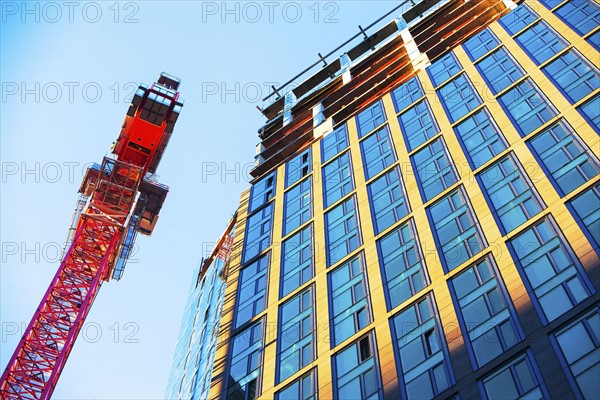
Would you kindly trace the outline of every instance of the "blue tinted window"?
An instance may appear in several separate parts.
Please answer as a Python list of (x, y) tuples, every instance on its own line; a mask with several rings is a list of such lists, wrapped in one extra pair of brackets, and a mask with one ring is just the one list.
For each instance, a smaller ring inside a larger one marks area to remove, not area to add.
[(524, 75), (524, 71), (514, 59), (510, 55), (504, 46), (500, 48), (483, 59), (476, 65), (479, 70), (488, 83), (488, 85), (495, 95), (505, 89)]
[(526, 30), (514, 39), (531, 57), (538, 65), (546, 61), (566, 47), (568, 43), (544, 21), (540, 21)]
[(340, 266), (330, 273), (330, 288), (331, 314), (333, 337), (332, 348), (338, 345), (370, 324), (372, 320), (370, 315), (368, 294), (362, 256), (358, 255)]
[(327, 237), (327, 256), (328, 266), (333, 265), (361, 245), (361, 240), (358, 227), (358, 216), (354, 198), (349, 198), (325, 214), (325, 222)]
[(312, 371), (299, 378), (295, 381), (280, 391), (276, 393), (276, 400), (312, 400), (317, 398), (317, 388), (316, 371), (314, 368)]
[(524, 273), (530, 286), (533, 290), (533, 299), (540, 306), (547, 321), (551, 321), (557, 318), (590, 296), (590, 292), (585, 283), (577, 260), (573, 257), (570, 249), (567, 244), (558, 233), (547, 216), (545, 219), (525, 231), (510, 241), (518, 262)]
[(241, 270), (238, 285), (237, 310), (235, 328), (239, 327), (265, 309), (266, 305), (266, 290), (268, 275), (268, 271), (270, 259), (270, 254), (267, 254)]
[(565, 5), (553, 11), (559, 16), (571, 27), (581, 35), (584, 35), (600, 25), (600, 6), (592, 0), (569, 0)]
[(309, 225), (283, 242), (282, 253), (282, 270), (281, 275), (282, 297), (288, 294), (308, 281), (314, 276), (313, 259), (313, 243), (312, 226)]
[(322, 156), (322, 163), (324, 163), (332, 158), (338, 154), (349, 146), (348, 135), (347, 129), (345, 124), (335, 129), (333, 132), (332, 132), (324, 137), (321, 142)]
[(403, 185), (398, 167), (396, 167), (378, 178), (368, 185), (368, 190), (374, 222), (374, 229), (376, 234), (380, 233), (408, 214), (409, 210), (403, 187)]
[(500, 43), (496, 36), (492, 32), (488, 27), (465, 42), (463, 45), (472, 61), (474, 61), (486, 54)]
[(286, 164), (286, 188), (294, 184), (307, 175), (312, 171), (312, 163), (311, 150), (310, 148), (305, 151), (297, 156)]
[(570, 203), (579, 218), (593, 241), (593, 246), (600, 249), (600, 183), (587, 190), (573, 200)]
[(399, 122), (407, 142), (407, 147), (409, 152), (413, 150), (437, 134), (440, 130), (433, 116), (427, 100), (424, 99), (413, 106), (399, 116)]
[(247, 218), (245, 241), (244, 246), (244, 257), (243, 262), (247, 262), (259, 254), (271, 245), (271, 233), (273, 222), (273, 203), (270, 203), (269, 205)]
[(301, 226), (312, 218), (312, 209), (311, 205), (312, 201), (312, 177), (309, 177), (285, 193), (284, 198), (284, 236)]
[(486, 245), (477, 220), (476, 220), (463, 192), (462, 188), (458, 188), (436, 203), (429, 208), (429, 216), (434, 227), (434, 233), (439, 244), (438, 249), (440, 256), (445, 263), (445, 267), (448, 271), (453, 269), (469, 259), (483, 249)]
[(453, 164), (446, 150), (443, 139), (439, 138), (434, 141), (416, 153), (411, 157), (415, 166), (421, 189), (424, 196), (424, 202), (430, 200), (458, 181), (458, 176), (453, 166)]
[(437, 91), (439, 96), (440, 97), (451, 122), (455, 122), (482, 103), (482, 102), (479, 96), (475, 91), (469, 79), (463, 72), (447, 84)]
[(266, 176), (254, 184), (252, 185), (249, 208), (249, 213), (253, 212), (261, 206), (268, 202), (272, 198), (274, 197), (275, 189), (275, 184), (276, 172), (272, 172), (272, 173)]
[(228, 398), (235, 398), (246, 399), (258, 397), (261, 378), (261, 370), (263, 362), (263, 319), (236, 335), (231, 342), (232, 349), (230, 358), (231, 362), (227, 395)]
[(600, 51), (600, 30), (599, 30), (594, 33), (588, 36), (586, 39), (596, 50)]
[(556, 112), (549, 102), (541, 93), (535, 84), (528, 78), (503, 94), (499, 99), (502, 104), (512, 118), (514, 124), (524, 137), (554, 117)]
[(479, 368), (498, 356), (521, 340), (520, 335), (517, 328), (519, 324), (510, 300), (505, 294), (504, 285), (492, 265), (491, 256), (466, 270), (450, 280), (458, 301), (456, 305), (459, 311), (459, 315), (468, 333), (468, 341), (466, 341), (475, 357), (476, 364)]
[(377, 127), (385, 122), (386, 118), (382, 103), (381, 101), (377, 101), (359, 114), (356, 118), (359, 137), (363, 137)]
[(578, 137), (567, 123), (562, 120), (546, 129), (530, 141), (532, 147), (541, 160), (543, 164), (550, 173), (552, 178), (560, 188), (563, 194), (568, 194), (600, 173), (600, 165), (594, 155), (583, 145)]
[(395, 345), (401, 365), (401, 377), (407, 400), (418, 399), (430, 399), (447, 389), (451, 384), (451, 368), (446, 352), (446, 346), (445, 337), (437, 317), (437, 313), (431, 296), (428, 297), (411, 306), (394, 317), (392, 321), (397, 339)]
[(313, 301), (313, 293), (312, 286), (308, 288), (284, 303), (280, 308), (280, 316), (278, 340), (279, 348), (278, 361), (279, 359), (279, 382), (283, 381), (310, 363), (314, 360), (315, 350), (314, 346), (315, 340), (315, 327)]
[(413, 223), (410, 221), (395, 229), (383, 238), (377, 241), (379, 254), (379, 259), (383, 274), (384, 283), (386, 287), (388, 295), (390, 308), (394, 308), (424, 288), (428, 283), (423, 260), (414, 228)]
[(379, 367), (374, 355), (376, 351), (373, 332), (364, 337), (343, 350), (334, 355), (335, 365), (334, 372), (335, 394), (334, 398), (344, 399), (369, 400), (382, 399), (382, 394)]
[(597, 356), (600, 351), (600, 313), (597, 308), (580, 319), (556, 333), (555, 337), (563, 357), (569, 367), (570, 372), (574, 377), (578, 388), (584, 399), (592, 399), (597, 397), (600, 392), (600, 357)]
[(510, 154), (497, 161), (478, 176), (479, 180), (487, 194), (492, 210), (501, 222), (504, 233), (508, 233), (536, 215), (544, 208), (537, 193), (531, 184), (517, 161), (512, 154)]
[(351, 192), (354, 188), (354, 183), (352, 177), (352, 173), (350, 152), (348, 151), (335, 159), (323, 167), (323, 180), (325, 203), (326, 208)]
[(381, 129), (365, 138), (361, 143), (361, 148), (363, 156), (366, 180), (368, 180), (376, 175), (395, 162), (396, 158), (392, 143), (388, 126), (386, 125)]
[(461, 140), (467, 156), (475, 169), (479, 167), (507, 148), (505, 140), (486, 108), (485, 107), (466, 119), (455, 127), (455, 131)]
[(440, 85), (459, 72), (462, 68), (460, 64), (453, 53), (451, 52), (436, 61), (430, 66), (427, 69), (434, 85), (436, 87)]
[(391, 93), (395, 106), (396, 111), (400, 111), (404, 109), (414, 103), (415, 101), (424, 96), (424, 93), (420, 83), (416, 76), (411, 79), (396, 89)]
[(503, 17), (499, 20), (509, 34), (513, 35), (520, 31), (524, 28), (532, 23), (539, 18), (537, 14), (528, 6), (526, 4), (522, 4), (516, 8)]
[(538, 378), (537, 367), (527, 352), (517, 357), (508, 363), (502, 366), (487, 376), (483, 378), (483, 382), (484, 393), (482, 393), (485, 399), (516, 399), (520, 398), (537, 399), (542, 399), (547, 398), (546, 391), (543, 382)]
[(582, 56), (574, 49), (570, 49), (548, 64), (543, 69), (555, 84), (558, 87), (565, 93), (572, 103), (577, 102), (600, 87), (600, 74), (597, 68), (592, 65), (589, 61)]
[(596, 95), (596, 96), (578, 108), (579, 110), (589, 122), (596, 130), (598, 132), (600, 132), (600, 95)]

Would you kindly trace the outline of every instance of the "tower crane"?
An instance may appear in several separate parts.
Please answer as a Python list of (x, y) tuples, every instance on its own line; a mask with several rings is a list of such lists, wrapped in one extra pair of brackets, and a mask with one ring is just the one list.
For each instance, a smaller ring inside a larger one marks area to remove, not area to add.
[(166, 148), (183, 105), (179, 98), (179, 79), (163, 72), (157, 82), (150, 86), (140, 85), (133, 97), (119, 135), (112, 149), (112, 155), (104, 157), (102, 162), (87, 169), (79, 190), (79, 196), (61, 263), (22, 337), (0, 380), (0, 399), (46, 399), (50, 398), (75, 341), (102, 283), (113, 279), (120, 280), (138, 232), (149, 236), (153, 231), (169, 187), (157, 182), (154, 174)]

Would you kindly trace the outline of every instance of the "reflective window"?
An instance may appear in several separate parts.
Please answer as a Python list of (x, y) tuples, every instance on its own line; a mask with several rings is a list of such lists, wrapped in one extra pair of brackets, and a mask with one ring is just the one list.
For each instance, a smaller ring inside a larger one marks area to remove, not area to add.
[(381, 129), (365, 138), (360, 144), (363, 156), (363, 162), (365, 170), (365, 176), (367, 180), (373, 177), (396, 161), (396, 156), (393, 147), (388, 126), (386, 125)]
[(457, 306), (459, 316), (468, 333), (468, 340), (465, 341), (473, 354), (477, 364), (479, 368), (498, 356), (521, 340), (520, 335), (517, 328), (519, 324), (510, 299), (506, 294), (503, 283), (492, 264), (491, 255), (487, 258), (462, 272), (451, 280), (451, 285), (458, 301)]
[(372, 322), (370, 311), (366, 278), (364, 271), (364, 264), (362, 255), (359, 255), (339, 266), (329, 274), (330, 280), (330, 294), (333, 338), (332, 347), (337, 346)]
[(240, 276), (238, 282), (237, 308), (235, 328), (239, 327), (265, 309), (267, 300), (266, 295), (266, 290), (270, 257), (269, 253), (243, 268), (240, 272)]
[(326, 237), (327, 241), (326, 251), (327, 255), (328, 266), (331, 266), (356, 249), (361, 245), (361, 240), (358, 227), (358, 216), (354, 197), (346, 200), (325, 214)]
[(312, 218), (312, 209), (311, 205), (312, 201), (312, 177), (309, 177), (285, 193), (284, 198), (284, 236), (301, 226)]
[(523, 136), (527, 135), (551, 119), (557, 114), (555, 110), (545, 97), (541, 93), (535, 84), (528, 78), (509, 90), (498, 98), (511, 117), (512, 121)]
[(263, 319), (255, 324), (249, 327), (234, 337), (231, 343), (232, 348), (230, 357), (231, 361), (231, 365), (229, 373), (229, 380), (227, 393), (227, 397), (246, 400), (255, 400), (260, 394), (258, 391), (261, 379), (261, 370), (263, 362)]
[(276, 172), (274, 171), (257, 182), (252, 186), (250, 200), (249, 209), (249, 213), (253, 212), (261, 206), (268, 202), (272, 198), (274, 197), (275, 191), (275, 184)]
[(317, 400), (317, 387), (316, 370), (312, 370), (312, 371), (293, 382), (280, 391), (276, 393), (276, 400)]
[(569, 0), (561, 7), (554, 11), (561, 19), (577, 32), (581, 35), (587, 34), (595, 28), (600, 25), (600, 6), (592, 0)]
[(312, 171), (312, 165), (311, 148), (308, 148), (307, 150), (297, 156), (286, 164), (286, 183), (285, 187), (287, 188), (300, 180), (307, 175)]
[(386, 121), (386, 118), (382, 102), (379, 100), (373, 104), (357, 115), (356, 119), (359, 138), (364, 136)]
[(586, 38), (586, 41), (592, 45), (596, 50), (600, 51), (600, 30), (599, 30), (594, 33), (590, 35)]
[(313, 257), (313, 245), (312, 224), (298, 232), (283, 242), (282, 251), (282, 268), (281, 277), (282, 285), (282, 297), (288, 294), (308, 281), (314, 276)]
[(485, 398), (490, 400), (499, 399), (542, 399), (546, 398), (544, 385), (536, 372), (537, 368), (534, 363), (533, 359), (528, 353), (524, 353), (496, 370), (484, 378), (482, 382), (484, 390), (482, 394)]
[(336, 394), (335, 398), (343, 399), (370, 400), (381, 399), (382, 395), (379, 366), (375, 357), (376, 347), (374, 341), (374, 335), (372, 331), (371, 333), (334, 355), (335, 365), (334, 374)]
[(472, 62), (478, 59), (500, 44), (500, 42), (490, 29), (488, 27), (465, 42), (463, 45)]
[(544, 21), (542, 20), (532, 26), (516, 37), (515, 40), (530, 56), (538, 65), (543, 63), (559, 52), (567, 46), (567, 42), (553, 29)]
[(574, 103), (580, 100), (600, 87), (600, 72), (590, 62), (574, 49), (570, 49), (548, 64), (543, 69), (554, 83), (559, 88), (564, 92), (569, 100)]
[(398, 119), (406, 140), (407, 146), (409, 152), (413, 150), (437, 134), (440, 130), (433, 116), (432, 112), (426, 99), (424, 99), (413, 106), (400, 115)]
[(431, 65), (427, 69), (428, 72), (435, 87), (439, 86), (460, 71), (462, 68), (455, 55), (451, 52), (437, 60)]
[(597, 111), (600, 110), (600, 95), (596, 95), (596, 96), (578, 108), (579, 110), (584, 116), (591, 125), (591, 126), (595, 128), (597, 132), (600, 132), (600, 112)]
[(506, 141), (488, 111), (485, 107), (466, 119), (454, 128), (461, 142), (467, 156), (474, 170), (479, 167), (507, 148)]
[(509, 34), (513, 35), (532, 23), (539, 18), (537, 14), (528, 6), (526, 4), (522, 4), (498, 20), (504, 27)]
[(540, 307), (546, 320), (549, 322), (557, 318), (590, 296), (590, 291), (587, 287), (578, 263), (564, 239), (560, 236), (550, 218), (546, 217), (545, 219), (521, 233), (510, 241), (518, 262), (527, 279), (528, 284), (533, 290), (528, 292), (535, 294), (531, 297)]
[(452, 161), (449, 156), (442, 138), (438, 138), (422, 149), (417, 152), (411, 158), (415, 167), (421, 190), (424, 198), (424, 202), (430, 200), (458, 181), (458, 176), (453, 166)]
[(343, 124), (332, 132), (328, 134), (323, 138), (321, 142), (322, 158), (321, 162), (324, 163), (331, 159), (349, 146), (348, 135), (346, 124)]
[(354, 183), (352, 177), (352, 170), (350, 152), (347, 151), (323, 167), (323, 177), (324, 197), (325, 209), (348, 194), (354, 189)]
[(595, 157), (586, 147), (565, 121), (561, 120), (538, 134), (529, 142), (545, 167), (550, 173), (551, 177), (558, 186), (563, 195), (568, 194), (600, 173), (600, 165)]
[(487, 82), (489, 87), (495, 95), (505, 89), (520, 78), (525, 75), (523, 70), (518, 63), (514, 60), (505, 47), (501, 47), (489, 55), (476, 64), (478, 69)]
[(416, 76), (411, 79), (393, 91), (391, 93), (392, 98), (397, 112), (401, 111), (407, 107), (411, 105), (417, 100), (424, 96), (424, 93), (420, 83)]
[(283, 304), (280, 308), (280, 329), (278, 337), (279, 351), (278, 357), (279, 363), (279, 382), (283, 381), (310, 363), (315, 359), (315, 328), (313, 300), (313, 291), (311, 286)]
[(382, 276), (387, 291), (387, 295), (389, 302), (389, 309), (394, 308), (424, 288), (428, 283), (428, 279), (426, 274), (425, 265), (416, 235), (414, 225), (412, 221), (408, 221), (391, 232), (383, 238), (377, 241), (379, 261), (383, 272)]
[(247, 218), (245, 238), (243, 262), (247, 262), (259, 254), (271, 245), (271, 234), (273, 222), (273, 203), (270, 203), (269, 205)]
[(439, 96), (451, 122), (454, 122), (461, 118), (482, 103), (481, 99), (474, 89), (469, 79), (463, 72), (437, 91)]
[(478, 223), (463, 191), (462, 187), (459, 187), (429, 208), (429, 216), (434, 227), (434, 233), (440, 246), (436, 246), (445, 265), (447, 271), (452, 270), (482, 250), (486, 245)]
[(587, 232), (592, 239), (592, 243), (596, 248), (600, 248), (600, 184), (598, 184), (583, 192), (583, 193), (571, 201), (570, 204), (584, 226)]
[(393, 168), (367, 186), (373, 216), (375, 235), (386, 229), (404, 217), (409, 213), (409, 208), (405, 194), (402, 180), (398, 167)]
[(445, 390), (452, 384), (449, 360), (446, 354), (446, 346), (444, 334), (436, 315), (436, 311), (431, 295), (391, 318), (397, 339), (395, 343), (401, 366), (400, 372), (407, 399), (430, 399)]

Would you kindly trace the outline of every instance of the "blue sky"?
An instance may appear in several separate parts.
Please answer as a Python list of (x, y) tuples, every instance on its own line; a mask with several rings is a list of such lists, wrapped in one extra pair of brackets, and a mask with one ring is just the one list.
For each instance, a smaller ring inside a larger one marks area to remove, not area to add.
[(182, 78), (180, 90), (185, 106), (157, 174), (171, 189), (154, 234), (149, 238), (141, 236), (121, 281), (104, 284), (86, 322), (55, 391), (54, 399), (151, 399), (163, 397), (193, 268), (223, 231), (237, 205), (240, 192), (248, 186), (247, 178), (258, 138), (256, 131), (266, 120), (256, 109), (271, 83), (283, 83), (337, 45), (399, 3), (394, 1), (210, 2), (191, 1), (101, 2), (38, 2), (2, 1), (0, 44), (2, 95), (1, 104), (1, 222), (2, 264), (0, 272), (0, 317), (2, 325), (0, 368), (4, 368), (58, 266), (58, 252), (65, 239), (85, 167), (92, 162), (100, 162), (119, 132), (132, 91), (140, 83), (152, 83), (162, 70)]

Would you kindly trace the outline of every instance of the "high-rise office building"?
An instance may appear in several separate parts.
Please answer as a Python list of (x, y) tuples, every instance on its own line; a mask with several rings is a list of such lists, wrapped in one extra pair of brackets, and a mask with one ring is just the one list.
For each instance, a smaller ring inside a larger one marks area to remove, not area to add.
[[(278, 89), (271, 104), (262, 110), (269, 121), (262, 127), (251, 189), (243, 193), (233, 224), (231, 255), (219, 281), (219, 315), (214, 317), (219, 329), (204, 337), (216, 359), (180, 365), (205, 380), (196, 395), (213, 399), (428, 399), (598, 398), (600, 394), (600, 116), (600, 6), (593, 0), (529, 0), (518, 5), (509, 0), (423, 0), (350, 49), (334, 49), (343, 55), (286, 92)], [(170, 398), (189, 397), (191, 392), (177, 388), (188, 383), (179, 373), (171, 382)], [(198, 326), (197, 295), (193, 294), (184, 324)], [(176, 361), (193, 347), (184, 328)]]

